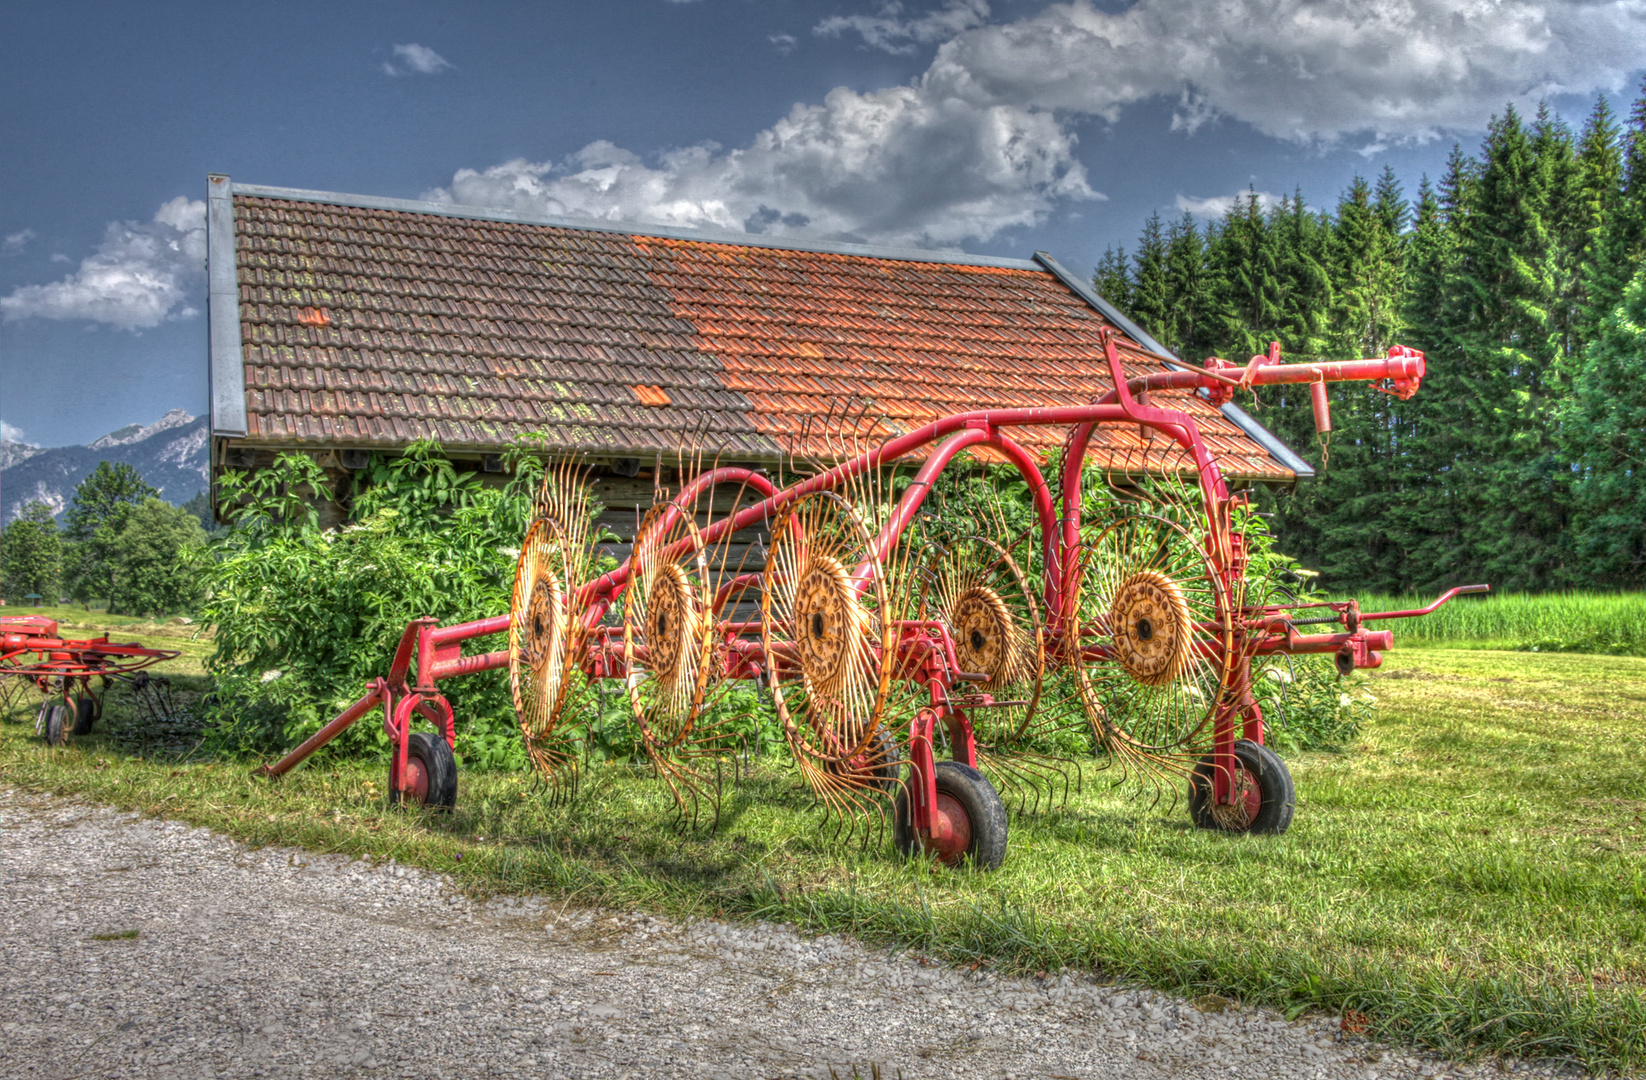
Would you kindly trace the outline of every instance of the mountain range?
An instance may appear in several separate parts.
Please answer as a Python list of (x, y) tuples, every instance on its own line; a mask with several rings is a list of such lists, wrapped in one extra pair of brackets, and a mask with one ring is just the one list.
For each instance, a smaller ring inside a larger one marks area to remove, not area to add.
[(206, 416), (195, 417), (180, 409), (173, 409), (152, 425), (128, 425), (83, 446), (41, 448), (18, 442), (0, 440), (0, 523), (13, 519), (29, 501), (44, 501), (58, 516), (67, 508), (79, 483), (102, 461), (129, 463), (169, 502), (180, 505), (207, 488), (209, 480), (209, 442)]

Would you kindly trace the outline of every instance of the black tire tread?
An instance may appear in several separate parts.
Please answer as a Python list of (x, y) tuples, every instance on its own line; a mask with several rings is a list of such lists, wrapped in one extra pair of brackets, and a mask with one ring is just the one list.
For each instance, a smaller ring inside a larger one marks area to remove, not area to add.
[[(1242, 768), (1257, 777), (1262, 796), (1262, 804), (1257, 816), (1243, 832), (1264, 835), (1278, 835), (1287, 831), (1294, 815), (1296, 798), (1294, 785), (1288, 769), (1282, 760), (1268, 747), (1245, 739), (1235, 742), (1234, 753)], [(1212, 756), (1206, 755), (1196, 766), (1190, 778), (1189, 802), (1191, 817), (1197, 827), (1222, 832), (1211, 812), (1212, 772)]]
[[(971, 820), (972, 840), (965, 859), (978, 870), (991, 871), (999, 868), (1006, 854), (1008, 838), (1008, 819), (1005, 805), (994, 786), (977, 770), (958, 761), (944, 760), (935, 763), (935, 782), (939, 792), (946, 792), (962, 804)], [(894, 826), (894, 841), (900, 854), (910, 858), (920, 850), (912, 825), (909, 794), (905, 789), (897, 798)]]

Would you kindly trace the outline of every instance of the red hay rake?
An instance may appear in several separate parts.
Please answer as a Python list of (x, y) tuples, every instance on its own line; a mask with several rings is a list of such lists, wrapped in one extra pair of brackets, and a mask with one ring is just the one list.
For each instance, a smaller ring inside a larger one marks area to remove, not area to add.
[[(87, 735), (103, 713), (103, 698), (110, 684), (124, 681), (140, 695), (157, 695), (169, 712), (165, 677), (153, 677), (145, 669), (179, 655), (178, 651), (147, 648), (136, 643), (112, 642), (107, 635), (87, 641), (59, 638), (56, 620), (31, 616), (0, 616), (0, 710), (9, 713), (19, 697), (33, 690), (44, 696), (36, 717), (36, 731), (51, 746), (65, 745), (71, 735)], [(93, 678), (100, 683), (94, 690)]]
[[(1006, 854), (1006, 812), (996, 785), (1039, 799), (1083, 759), (1118, 768), (1159, 792), (1183, 790), (1197, 826), (1236, 832), (1282, 833), (1289, 824), (1295, 797), (1287, 768), (1267, 746), (1252, 670), (1274, 656), (1333, 654), (1339, 673), (1378, 666), (1393, 634), (1368, 628), (1376, 620), (1423, 614), (1476, 585), (1451, 590), (1423, 611), (1362, 613), (1355, 602), (1289, 603), (1272, 582), (1248, 580), (1247, 492), (1233, 492), (1189, 413), (1151, 403), (1151, 393), (1187, 390), (1221, 405), (1239, 388), (1362, 380), (1405, 399), (1426, 374), (1423, 354), (1397, 347), (1378, 360), (1281, 365), (1277, 346), (1242, 368), (1214, 358), (1203, 368), (1160, 356), (1172, 369), (1128, 380), (1112, 337), (1104, 342), (1114, 389), (1089, 404), (955, 414), (864, 451), (781, 490), (761, 471), (715, 466), (687, 476), (644, 515), (629, 559), (597, 577), (588, 499), (579, 468), (563, 464), (548, 473), (520, 554), (511, 613), (447, 628), (422, 619), (407, 626), (389, 670), (359, 700), (263, 774), (280, 776), (375, 708), (393, 742), (389, 796), (444, 808), (456, 802), (455, 721), (439, 680), (506, 666), (531, 763), (559, 790), (570, 790), (578, 773), (575, 730), (599, 680), (620, 680), (643, 748), (685, 821), (719, 800), (719, 763), (743, 747), (735, 685), (763, 685), (798, 770), (829, 815), (850, 826), (890, 815), (898, 849), (993, 869)], [(935, 534), (919, 515), (940, 473), (967, 449), (1010, 462), (1028, 485), (1035, 525), (1014, 540), (991, 512), (960, 533)], [(1108, 425), (1139, 433), (1135, 469), (1110, 469), (1102, 493), (1083, 492), (1083, 466), (1096, 431)], [(1057, 490), (1012, 431), (1054, 426), (1066, 431)], [(462, 641), (507, 630), (509, 650), (463, 656)], [(926, 457), (907, 484), (892, 467), (919, 453)], [(1317, 424), (1328, 429), (1323, 393), (1316, 393)], [(765, 547), (762, 567), (746, 571), (751, 551)], [(436, 732), (412, 731), (421, 716)], [(769, 529), (755, 545), (739, 539)]]

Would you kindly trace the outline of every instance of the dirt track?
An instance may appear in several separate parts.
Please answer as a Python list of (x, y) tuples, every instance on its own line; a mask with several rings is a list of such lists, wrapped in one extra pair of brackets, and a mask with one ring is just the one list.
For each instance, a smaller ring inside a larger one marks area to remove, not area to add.
[(969, 975), (831, 938), (806, 939), (783, 927), (695, 923), (685, 927), (638, 915), (571, 909), (543, 900), (474, 903), (433, 874), (286, 849), (253, 850), (205, 831), (14, 790), (0, 790), (0, 1077), (488, 1076), (577, 1077), (723, 1076), (728, 1077), (869, 1076), (876, 1065), (884, 1077), (1401, 1077), (1495, 1072), (1498, 1066), (1451, 1067), (1338, 1038), (1335, 1019), (1288, 1023), (1262, 1010), (1206, 1012), (1169, 997), (1070, 978), (1034, 983)]

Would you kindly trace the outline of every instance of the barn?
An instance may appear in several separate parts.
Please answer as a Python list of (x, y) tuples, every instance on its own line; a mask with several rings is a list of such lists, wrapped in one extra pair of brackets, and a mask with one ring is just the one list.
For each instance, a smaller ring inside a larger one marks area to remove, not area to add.
[[(840, 451), (831, 434), (850, 415), (862, 440), (887, 439), (947, 414), (977, 408), (1082, 403), (1109, 389), (1099, 333), (1117, 330), (1130, 371), (1158, 370), (1165, 349), (1047, 253), (1022, 260), (543, 218), (484, 208), (250, 185), (216, 174), (207, 178), (212, 474), (264, 467), (280, 452), (309, 452), (336, 479), (365, 466), (372, 452), (395, 454), (417, 439), (435, 439), (459, 469), (500, 474), (502, 452), (526, 435), (541, 435), (549, 452), (588, 461), (597, 497), (632, 526), (634, 505), (650, 504), (654, 469), (674, 464), (685, 447), (698, 447), (722, 464), (761, 466), (828, 460)], [(1170, 395), (1172, 405), (1193, 412), (1232, 484), (1290, 484), (1312, 473), (1304, 461), (1235, 404), (1214, 405), (1187, 393)], [(1095, 459), (1133, 468), (1154, 452), (1132, 428), (1104, 429)], [(1054, 450), (1061, 435), (1028, 431), (1024, 441)]]

